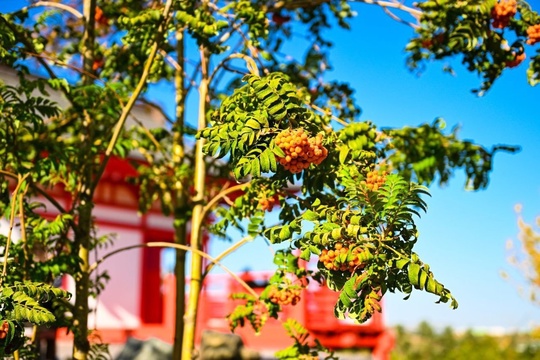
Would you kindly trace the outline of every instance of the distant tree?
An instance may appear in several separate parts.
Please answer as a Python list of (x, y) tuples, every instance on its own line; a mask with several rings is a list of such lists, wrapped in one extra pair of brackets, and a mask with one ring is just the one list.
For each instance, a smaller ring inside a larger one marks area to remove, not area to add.
[(396, 328), (396, 345), (390, 357), (394, 360), (426, 360), (430, 359), (453, 360), (471, 359), (476, 360), (492, 359), (497, 360), (525, 360), (540, 359), (540, 349), (536, 348), (536, 338), (530, 334), (517, 334), (499, 335), (477, 334), (470, 330), (462, 334), (456, 334), (449, 326), (440, 332), (436, 331), (428, 323), (420, 323), (416, 331), (408, 331), (402, 327)]
[[(517, 205), (516, 210), (518, 217), (518, 226), (519, 230), (518, 237), (519, 243), (514, 245), (513, 241), (509, 241), (509, 251), (510, 253), (509, 262), (518, 269), (524, 279), (513, 279), (518, 281), (518, 287), (520, 292), (525, 294), (528, 299), (534, 303), (540, 305), (540, 299), (539, 295), (540, 289), (540, 216), (536, 218), (536, 224), (527, 223), (523, 218), (521, 214), (521, 205)], [(508, 277), (507, 273), (503, 273), (504, 277)], [(524, 287), (521, 280), (525, 282)]]

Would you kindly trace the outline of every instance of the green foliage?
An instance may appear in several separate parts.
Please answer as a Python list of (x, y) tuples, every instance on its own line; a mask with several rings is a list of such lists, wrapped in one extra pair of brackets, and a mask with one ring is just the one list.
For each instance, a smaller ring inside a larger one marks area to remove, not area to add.
[[(408, 63), (412, 69), (418, 69), (427, 60), (439, 60), (458, 56), (462, 56), (462, 62), (469, 71), (478, 73), (483, 79), (480, 89), (474, 91), (481, 95), (491, 87), (493, 83), (518, 56), (526, 51), (528, 35), (526, 31), (528, 27), (540, 23), (540, 16), (524, 1), (517, 1), (517, 7), (518, 13), (510, 19), (508, 25), (502, 28), (496, 27), (492, 11), (497, 1), (493, 0), (485, 1), (435, 1), (429, 0), (416, 4), (423, 12), (417, 32), (417, 36), (407, 45), (407, 49), (410, 53)], [(532, 56), (527, 76), (530, 84), (534, 86), (537, 82), (540, 55)]]
[[(343, 129), (330, 153), (336, 155), (324, 162), (326, 167), (332, 160), (336, 175), (334, 183), (325, 182), (326, 191), (333, 191), (338, 196), (330, 201), (308, 189), (311, 183), (305, 176), (301, 192), (306, 198), (296, 197), (299, 207), (287, 202), (282, 203), (281, 217), (285, 223), (266, 228), (263, 233), (271, 243), (289, 242), (291, 247), (289, 251), (276, 253), (275, 261), (279, 268), (261, 297), (269, 307), (269, 316), (274, 316), (275, 305), (271, 297), (272, 289), (292, 289), (291, 277), (298, 280), (313, 277), (340, 293), (335, 309), (335, 315), (341, 318), (347, 316), (364, 323), (376, 311), (380, 311), (379, 301), (386, 292), (402, 291), (409, 296), (414, 288), (427, 291), (439, 296), (439, 302), (450, 302), (453, 308), (457, 307), (457, 302), (443, 285), (435, 279), (427, 264), (423, 264), (412, 250), (417, 238), (417, 234), (413, 216), (419, 216), (418, 210), (426, 210), (426, 204), (420, 195), (427, 194), (426, 188), (410, 182), (397, 174), (383, 175), (384, 179), (377, 189), (369, 186), (371, 169), (384, 149), (377, 142), (377, 131), (368, 123), (353, 123)], [(283, 109), (278, 95), (271, 100), (272, 88), (263, 88), (267, 91), (252, 97), (262, 101), (255, 104), (263, 108), (273, 121), (257, 122), (245, 114), (236, 119), (236, 123), (246, 122), (247, 127), (263, 132), (288, 115)], [(222, 211), (223, 219), (220, 223), (223, 229), (236, 218), (249, 217), (256, 208), (253, 200), (255, 192), (260, 191), (262, 180), (255, 180), (244, 196), (238, 198), (229, 211)], [(243, 325), (244, 320), (249, 318), (255, 299), (239, 306), (231, 315), (234, 327)], [(298, 249), (301, 258), (308, 261), (314, 256), (319, 258), (319, 276), (301, 269), (292, 249)], [(332, 262), (342, 264), (356, 263), (355, 267), (334, 268), (323, 258), (330, 249), (339, 247), (347, 247), (347, 252), (341, 254)], [(219, 133), (234, 138), (230, 131), (217, 132), (214, 126), (201, 134), (209, 138), (209, 144), (222, 144)], [(251, 150), (247, 147), (239, 149), (225, 143), (220, 156), (230, 155), (233, 162), (237, 151), (241, 154)], [(279, 180), (281, 172), (278, 168), (273, 178), (265, 180), (265, 186)], [(269, 110), (273, 104), (281, 105)], [(253, 113), (260, 108), (250, 108)]]
[(235, 19), (240, 21), (246, 25), (248, 29), (248, 35), (254, 45), (259, 45), (261, 40), (265, 40), (268, 35), (268, 23), (266, 9), (262, 6), (261, 2), (255, 1), (242, 0), (234, 2), (229, 5), (234, 12)]
[[(25, 29), (18, 23), (26, 20), (22, 13), (7, 20), (3, 16), (0, 22), (16, 37), (16, 42), (5, 41), (5, 50), (19, 62), (11, 64), (18, 70), (19, 83), (0, 86), (0, 190), (0, 212), (5, 220), (13, 220), (20, 231), (20, 241), (11, 240), (7, 260), (10, 264), (2, 280), (2, 318), (17, 323), (23, 321), (41, 325), (54, 323), (74, 330), (74, 319), (88, 316), (87, 311), (74, 307), (66, 301), (68, 295), (52, 287), (54, 280), (67, 273), (78, 279), (82, 278), (84, 262), (78, 255), (82, 246), (91, 251), (104, 242), (95, 235), (92, 217), (87, 214), (92, 205), (91, 196), (96, 186), (107, 141), (118, 118), (126, 87), (121, 85), (76, 84), (74, 77), (58, 77), (47, 62), (40, 64), (51, 76), (50, 80), (29, 76), (27, 66), (33, 63), (23, 61), (27, 53), (40, 54), (48, 45), (42, 34), (52, 37), (57, 27), (47, 26), (58, 13), (52, 12), (39, 15), (32, 30)], [(78, 43), (80, 26), (69, 20), (65, 24), (71, 31), (69, 40), (58, 42), (65, 47), (57, 55), (60, 63), (76, 51), (70, 44)], [(100, 274), (77, 289), (88, 287), (87, 297), (103, 289), (106, 274)], [(62, 109), (52, 100), (53, 94), (63, 96), (63, 102), (69, 104)], [(115, 145), (113, 153), (120, 156), (127, 155), (121, 143)], [(58, 216), (47, 219), (43, 216), (45, 210), (51, 210)], [(6, 249), (7, 236), (0, 236), (0, 243)], [(19, 191), (10, 195), (14, 182), (19, 186)], [(65, 203), (57, 195), (63, 193), (69, 201)], [(43, 34), (38, 32), (46, 27)], [(29, 278), (36, 283), (28, 283)]]
[[(379, 190), (373, 191), (366, 187), (365, 177), (353, 167), (348, 167), (343, 173), (344, 198), (334, 206), (322, 205), (317, 199), (302, 216), (302, 220), (311, 223), (313, 229), (292, 242), (301, 250), (301, 257), (307, 260), (313, 255), (319, 257), (319, 269), (330, 288), (341, 292), (335, 308), (336, 315), (342, 318), (346, 315), (361, 322), (370, 318), (374, 311), (380, 311), (378, 301), (387, 290), (393, 292), (398, 290), (410, 295), (413, 287), (431, 292), (439, 296), (442, 302), (452, 301), (452, 307), (457, 307), (457, 303), (446, 289), (434, 279), (428, 268), (422, 271), (421, 278), (417, 269), (421, 263), (412, 249), (418, 237), (412, 215), (418, 215), (417, 209), (426, 209), (426, 204), (419, 196), (426, 193), (425, 188), (408, 182), (397, 175), (388, 175)], [(349, 267), (339, 269), (329, 268), (321, 253), (342, 247), (347, 248), (346, 252), (340, 252), (333, 263), (346, 264), (356, 261), (354, 269)], [(266, 233), (271, 242), (283, 242), (282, 236), (277, 236), (271, 227)]]
[(278, 310), (276, 307), (268, 309), (267, 305), (263, 303), (258, 299), (252, 295), (241, 293), (231, 294), (231, 301), (240, 300), (244, 302), (236, 306), (233, 312), (227, 316), (227, 317), (231, 331), (234, 331), (238, 326), (243, 327), (246, 323), (246, 321), (251, 325), (254, 331), (258, 334), (269, 317), (269, 313), (272, 314), (272, 313), (276, 314)]
[(511, 146), (497, 146), (489, 150), (480, 145), (467, 141), (459, 140), (457, 136), (459, 128), (455, 127), (449, 135), (442, 133), (445, 125), (441, 119), (437, 119), (434, 123), (422, 125), (416, 128), (408, 127), (401, 129), (388, 129), (383, 132), (390, 138), (385, 149), (388, 155), (388, 161), (405, 177), (429, 186), (436, 178), (441, 185), (448, 183), (454, 169), (464, 168), (466, 175), (466, 186), (475, 190), (486, 188), (489, 181), (489, 174), (493, 166), (493, 156), (497, 151), (501, 151), (513, 153), (519, 150), (519, 147)]
[(110, 360), (112, 357), (109, 351), (109, 346), (110, 345), (99, 342), (96, 342), (92, 343), (89, 351), (88, 358), (90, 360)]
[(198, 44), (206, 46), (214, 52), (218, 53), (226, 49), (219, 45), (217, 41), (212, 41), (212, 38), (219, 34), (221, 30), (230, 25), (226, 20), (218, 20), (213, 16), (211, 14), (206, 6), (190, 8), (185, 11), (178, 11), (175, 16), (179, 26), (186, 26), (189, 31), (197, 41)]
[(0, 50), (0, 59), (4, 62), (12, 64), (15, 62), (16, 58), (12, 52), (11, 54), (11, 49), (15, 48), (16, 42), (16, 38), (14, 33), (13, 33), (8, 25), (8, 20), (4, 14), (1, 14), (0, 17)]
[[(282, 182), (273, 182), (263, 178), (251, 180), (249, 187), (239, 196), (236, 198), (229, 208), (225, 207), (218, 207), (215, 212), (218, 220), (209, 228), (214, 234), (224, 238), (228, 238), (227, 231), (233, 227), (245, 232), (254, 237), (259, 235), (264, 229), (265, 210), (260, 207), (260, 200), (269, 197), (278, 197), (283, 198), (285, 194), (280, 191), (286, 183)], [(248, 220), (247, 226), (244, 226), (244, 220)]]
[(24, 329), (22, 324), (17, 321), (1, 319), (2, 326), (0, 332), (2, 335), (2, 339), (0, 339), (0, 356), (4, 357), (11, 354), (15, 351), (22, 347), (24, 343)]
[(140, 153), (146, 161), (132, 161), (133, 165), (137, 170), (137, 176), (128, 180), (139, 187), (139, 210), (143, 213), (148, 212), (155, 203), (159, 202), (162, 212), (166, 215), (181, 213), (182, 217), (176, 220), (186, 221), (190, 214), (192, 205), (180, 204), (179, 198), (173, 194), (184, 194), (187, 198), (189, 189), (185, 186), (193, 174), (193, 170), (189, 163), (175, 164), (170, 157), (173, 152), (173, 133), (163, 128), (158, 128), (149, 130), (139, 127), (135, 127), (126, 134), (127, 147)]
[(15, 282), (13, 285), (3, 286), (0, 295), (0, 301), (2, 304), (0, 311), (1, 326), (0, 333), (0, 356), (12, 353), (22, 347), (25, 342), (23, 322), (30, 322), (36, 325), (40, 325), (51, 324), (57, 320), (55, 316), (50, 310), (45, 307), (45, 304), (57, 300), (68, 300), (72, 295), (61, 289), (41, 283), (26, 281), (28, 282)]
[(28, 321), (38, 325), (50, 323), (56, 320), (54, 314), (39, 304), (45, 302), (49, 302), (55, 299), (64, 299), (69, 300), (71, 294), (61, 289), (46, 284), (31, 282), (16, 282), (12, 285), (3, 287), (1, 293), (3, 306), (2, 310), (2, 317), (17, 321)]
[(0, 83), (0, 110), (2, 117), (0, 124), (0, 164), (3, 169), (17, 173), (25, 173), (34, 168), (34, 160), (38, 155), (39, 148), (36, 144), (39, 140), (39, 136), (45, 129), (43, 118), (56, 116), (60, 113), (57, 105), (49, 99), (43, 96), (31, 96), (33, 90), (39, 90), (42, 95), (47, 95), (45, 88), (46, 81), (41, 80), (35, 81), (26, 81), (21, 77), (22, 84), (18, 88)]
[(220, 109), (212, 114), (212, 120), (213, 126), (202, 130), (197, 136), (207, 139), (204, 149), (209, 155), (221, 158), (229, 154), (232, 169), (236, 179), (242, 179), (249, 175), (260, 177), (262, 173), (277, 172), (276, 156), (284, 156), (282, 150), (272, 141), (279, 131), (292, 127), (303, 127), (314, 133), (322, 130), (322, 122), (319, 117), (314, 114), (305, 107), (295, 88), (282, 73), (273, 73), (261, 78), (256, 75), (246, 75), (243, 80), (248, 83), (234, 92), (235, 93), (222, 102)]
[[(294, 344), (285, 349), (278, 351), (275, 355), (277, 359), (306, 359), (320, 358), (319, 356), (321, 352), (329, 353), (329, 350), (322, 346), (319, 341), (309, 339), (309, 333), (306, 328), (294, 319), (288, 319), (282, 324), (290, 338), (294, 339)], [(336, 359), (331, 351), (327, 356), (323, 357), (323, 359)]]
[[(48, 297), (61, 301), (67, 296), (50, 289), (53, 279), (69, 272), (78, 282), (77, 307), (63, 306), (58, 312), (76, 334), (78, 348), (87, 349), (87, 329), (74, 329), (72, 320), (87, 316), (87, 296), (100, 294), (108, 278), (105, 272), (88, 279), (88, 258), (79, 256), (110, 242), (110, 237), (95, 237), (92, 209), (93, 196), (110, 154), (123, 158), (136, 151), (145, 161), (133, 161), (138, 173), (132, 181), (140, 188), (139, 210), (146, 213), (159, 201), (163, 214), (172, 216), (178, 231), (203, 207), (202, 228), (227, 239), (231, 226), (285, 247), (274, 256), (278, 270), (261, 296), (234, 295), (241, 304), (230, 316), (231, 329), (249, 323), (258, 332), (268, 317), (276, 318), (284, 305), (273, 296), (275, 291), (295, 297), (312, 279), (340, 293), (334, 310), (338, 317), (348, 316), (363, 322), (380, 309), (379, 301), (387, 291), (401, 291), (408, 297), (415, 288), (432, 293), (455, 308), (458, 303), (413, 250), (418, 237), (414, 218), (426, 209), (424, 185), (447, 182), (458, 167), (465, 169), (468, 185), (474, 189), (486, 188), (495, 151), (516, 151), (510, 147), (495, 147), (491, 151), (471, 142), (459, 140), (455, 130), (446, 135), (438, 122), (413, 128), (379, 130), (372, 122), (358, 120), (360, 111), (347, 84), (326, 81), (331, 43), (324, 36), (324, 31), (335, 24), (348, 29), (347, 20), (355, 14), (347, 0), (202, 2), (190, 0), (172, 1), (169, 15), (164, 12), (167, 5), (160, 1), (98, 0), (93, 20), (79, 16), (78, 5), (68, 11), (53, 5), (30, 19), (26, 10), (0, 15), (0, 61), (21, 71), (20, 86), (0, 85), (0, 213), (8, 220), (15, 214), (24, 233), (20, 241), (10, 245), (9, 261), (20, 266), (9, 266), (2, 291), (8, 325), (14, 329), (20, 319), (41, 323), (52, 321), (55, 315), (41, 305)], [(540, 17), (523, 2), (519, 1), (519, 14), (509, 22), (508, 30), (492, 29), (491, 13), (495, 0), (483, 1), (426, 1), (417, 5), (423, 12), (416, 36), (408, 46), (410, 67), (418, 69), (427, 60), (462, 56), (467, 69), (483, 75), (483, 91), (524, 51), (527, 27), (539, 23)], [(149, 130), (141, 127), (129, 132), (116, 132), (118, 119), (136, 99), (128, 97), (149, 82), (171, 81), (175, 78), (177, 110), (170, 127)], [(327, 158), (291, 173), (282, 161), (286, 153), (275, 141), (279, 133), (300, 128), (311, 137), (317, 136)], [(284, 323), (295, 344), (279, 354), (278, 358), (307, 358), (323, 348), (307, 339), (307, 331), (294, 321)], [(202, 78), (209, 97), (201, 101), (199, 128), (195, 130), (187, 123), (185, 104)], [(283, 49), (298, 29), (307, 32), (305, 57), (300, 60), (289, 57)], [(43, 219), (42, 204), (30, 199), (44, 196), (60, 215), (53, 219)], [(249, 74), (231, 66), (231, 59), (249, 56)], [(538, 83), (538, 52), (528, 68), (529, 83)], [(62, 93), (68, 105), (62, 110), (48, 97), (51, 89)], [(278, 225), (265, 222), (273, 205), (280, 205)], [(224, 192), (235, 180), (243, 182), (232, 201)], [(28, 69), (41, 68), (50, 79), (29, 79)], [(208, 156), (190, 150), (194, 133)], [(317, 271), (308, 270), (299, 265), (299, 259), (318, 262)], [(68, 205), (56, 203), (53, 196), (61, 189), (69, 200)], [(86, 355), (99, 359), (106, 349), (98, 344)], [(200, 169), (218, 180), (203, 183)], [(151, 49), (159, 49), (157, 59), (148, 64)], [(19, 179), (19, 193), (11, 194), (14, 179)], [(48, 255), (37, 262), (32, 255), (34, 251)], [(188, 59), (196, 46), (201, 59)], [(19, 339), (17, 330), (10, 330), (10, 340)], [(43, 283), (38, 286), (20, 282), (29, 279)], [(0, 242), (4, 246), (9, 239), (2, 235)]]

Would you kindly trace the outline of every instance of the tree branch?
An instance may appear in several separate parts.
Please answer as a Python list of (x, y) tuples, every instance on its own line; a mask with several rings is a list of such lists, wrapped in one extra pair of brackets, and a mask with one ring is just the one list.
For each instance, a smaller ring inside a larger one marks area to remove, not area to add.
[(237, 276), (232, 270), (220, 263), (218, 259), (214, 258), (205, 252), (186, 245), (166, 242), (149, 242), (147, 243), (128, 246), (117, 249), (105, 255), (89, 267), (88, 274), (94, 271), (100, 264), (113, 255), (132, 249), (148, 247), (150, 248), (154, 247), (163, 248), (172, 248), (187, 251), (189, 251), (207, 259), (212, 263), (220, 267), (230, 275), (252, 295), (258, 298), (259, 296), (248, 284)]
[(228, 195), (234, 192), (243, 190), (244, 189), (250, 185), (250, 183), (242, 183), (223, 190), (219, 193), (206, 204), (207, 205), (203, 207), (202, 213), (201, 215), (203, 219), (207, 216), (211, 209), (222, 199)]
[(17, 205), (17, 198), (19, 197), (19, 193), (21, 186), (23, 182), (30, 174), (28, 173), (23, 176), (19, 175), (17, 177), (17, 185), (13, 192), (11, 208), (10, 213), (10, 218), (9, 227), (4, 253), (3, 267), (2, 274), (0, 278), (0, 288), (3, 280), (6, 277), (9, 251), (13, 229), (15, 225), (15, 216)]
[[(150, 69), (158, 51), (160, 41), (164, 38), (164, 34), (166, 30), (166, 25), (169, 19), (169, 13), (172, 6), (173, 0), (168, 0), (165, 6), (163, 13), (164, 19), (158, 30), (158, 33), (151, 49), (139, 81), (135, 89), (127, 103), (124, 107), (115, 127), (113, 135), (105, 152), (105, 155), (100, 168), (97, 173), (97, 180), (101, 177), (110, 158), (129, 114), (134, 105), (146, 84), (146, 81), (150, 73)], [(98, 183), (96, 180), (92, 191), (94, 191)]]
[[(45, 197), (60, 213), (67, 213), (66, 209), (64, 209), (60, 203), (59, 203), (43, 189), (39, 187), (32, 181), (30, 183), (35, 191), (36, 191), (41, 195)], [(17, 175), (8, 171), (0, 170), (0, 174), (1, 174), (14, 179), (18, 179)]]
[(216, 257), (213, 259), (217, 262), (213, 262), (208, 265), (207, 266), (204, 272), (203, 279), (209, 273), (216, 263), (220, 262), (220, 261), (231, 253), (235, 251), (246, 243), (254, 240), (252, 239), (255, 239), (251, 236), (246, 236), (236, 243), (232, 245)]
[(55, 7), (68, 12), (75, 16), (76, 18), (81, 19), (83, 18), (83, 14), (79, 12), (79, 11), (72, 7), (67, 5), (55, 2), (49, 1), (37, 1), (37, 2), (28, 6), (28, 8), (41, 7), (39, 6), (48, 7)]
[(332, 114), (330, 110), (326, 110), (314, 104), (306, 103), (306, 105), (307, 105), (313, 109), (326, 115), (330, 115), (333, 120), (344, 126), (348, 126), (350, 124), (340, 118)]
[(405, 12), (418, 19), (423, 15), (423, 12), (417, 9), (407, 6), (400, 2), (396, 1), (389, 1), (369, 0), (349, 0), (353, 2), (354, 1), (373, 5), (377, 5), (383, 8), (393, 8), (398, 9)]

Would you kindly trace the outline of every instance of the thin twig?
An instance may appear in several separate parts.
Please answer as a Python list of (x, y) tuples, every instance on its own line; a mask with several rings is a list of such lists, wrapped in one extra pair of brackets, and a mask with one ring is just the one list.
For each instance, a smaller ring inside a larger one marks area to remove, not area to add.
[[(215, 66), (209, 78), (209, 82), (212, 87), (212, 92), (214, 92), (214, 89), (218, 87), (221, 82), (221, 80), (227, 73), (221, 70), (227, 70), (227, 67), (225, 59), (230, 59), (227, 57), (222, 59), (217, 66)], [(243, 46), (244, 42), (242, 41), (238, 41), (237, 45), (231, 46), (231, 53), (235, 53), (239, 51), (239, 49)], [(213, 86), (212, 83), (216, 83)]]
[(394, 1), (390, 1), (368, 0), (350, 0), (369, 4), (376, 5), (380, 6), (384, 8), (393, 8), (398, 9), (405, 12), (418, 19), (419, 18), (423, 15), (423, 11), (410, 7), (409, 7), (400, 2)]
[(186, 73), (186, 77), (187, 77), (190, 79), (189, 84), (185, 89), (184, 94), (188, 94), (191, 90), (193, 87), (197, 87), (198, 85), (196, 81), (195, 80), (197, 73), (199, 73), (201, 70), (201, 62), (198, 62), (194, 69), (193, 70), (193, 74), (190, 76), (189, 77)]
[(168, 154), (166, 153), (164, 148), (163, 148), (159, 142), (142, 121), (135, 117), (135, 116), (131, 115), (134, 122), (138, 124), (139, 126), (154, 145), (158, 151), (162, 151), (161, 152), (164, 157), (167, 157)]
[(388, 249), (392, 251), (396, 254), (401, 258), (409, 258), (406, 255), (399, 252), (390, 246), (381, 241), (379, 241), (379, 244)]
[[(268, 72), (260, 58), (260, 53), (257, 48), (252, 45), (250, 40), (248, 36), (241, 30), (243, 29), (239, 27), (238, 32), (240, 35), (244, 40), (244, 42), (247, 46), (252, 58), (256, 58), (259, 62), (260, 65), (266, 75)], [(259, 72), (257, 70), (257, 76)]]
[(10, 213), (10, 217), (9, 228), (7, 236), (6, 245), (4, 251), (4, 255), (2, 275), (0, 278), (0, 288), (7, 273), (7, 268), (9, 251), (11, 240), (12, 235), (15, 224), (15, 216), (17, 205), (17, 199), (21, 186), (24, 181), (30, 174), (28, 173), (23, 176), (18, 175), (16, 188), (14, 190), (12, 197), (12, 203)]
[(153, 102), (146, 98), (140, 98), (138, 101), (141, 103), (143, 103), (155, 108), (163, 117), (167, 123), (172, 124), (174, 124), (174, 120), (168, 115), (158, 103)]
[(234, 272), (224, 265), (219, 262), (219, 261), (203, 251), (195, 249), (190, 246), (180, 244), (164, 242), (148, 242), (148, 243), (133, 245), (120, 248), (113, 251), (105, 255), (89, 267), (88, 272), (89, 274), (95, 270), (101, 263), (110, 257), (114, 255), (128, 250), (147, 247), (170, 248), (193, 252), (205, 258), (214, 264), (220, 267), (230, 275), (236, 280), (249, 292), (254, 296), (258, 298), (259, 295), (244, 281), (237, 276)]
[[(34, 52), (26, 51), (25, 50), (25, 54), (29, 55), (35, 58), (43, 60), (47, 60), (53, 63), (54, 65), (63, 67), (74, 71), (78, 73), (83, 76), (89, 77), (96, 81), (100, 82), (103, 85), (110, 88), (105, 81), (101, 80), (98, 76), (79, 67), (65, 62), (60, 60), (52, 55), (48, 53), (39, 54)], [(49, 73), (51, 78), (57, 78), (57, 76), (53, 74)], [(117, 91), (115, 90), (112, 92), (114, 93)], [(46, 62), (43, 63), (46, 64)]]
[[(253, 241), (253, 237), (248, 235), (239, 241), (232, 245), (220, 254), (213, 259), (218, 263), (224, 258), (248, 242)], [(203, 279), (211, 270), (215, 265), (215, 263), (210, 263), (206, 268), (203, 275)]]
[(211, 84), (216, 77), (216, 76), (222, 68), (225, 68), (225, 63), (231, 59), (231, 56), (229, 55), (221, 60), (217, 66), (215, 66), (212, 72), (209, 76), (209, 83)]
[(229, 206), (233, 206), (234, 204), (234, 202), (227, 196), (226, 195), (223, 199), (223, 201), (227, 203)]
[[(182, 68), (179, 64), (173, 57), (166, 53), (166, 51), (162, 49), (160, 49), (160, 53), (177, 71)], [(193, 77), (191, 77), (184, 71), (183, 73), (189, 82), (191, 86), (197, 86), (197, 84)], [(197, 73), (199, 69), (200, 64), (196, 66), (196, 71), (193, 73)], [(184, 95), (188, 92), (187, 88), (184, 94)]]
[(210, 200), (203, 208), (201, 216), (204, 219), (215, 205), (225, 197), (230, 194), (237, 191), (241, 191), (250, 185), (249, 181), (248, 183), (245, 183), (239, 184), (223, 190)]
[(250, 73), (254, 75), (260, 76), (260, 73), (258, 67), (253, 58), (241, 53), (235, 53), (237, 54), (232, 54), (228, 57), (231, 58), (239, 58), (243, 59), (246, 63), (246, 66)]
[[(123, 108), (119, 120), (117, 121), (113, 135), (105, 152), (105, 155), (100, 168), (97, 173), (97, 179), (99, 179), (102, 175), (115, 147), (125, 123), (130, 112), (146, 84), (146, 81), (150, 73), (151, 67), (159, 48), (159, 44), (162, 39), (167, 28), (166, 25), (169, 19), (169, 13), (172, 6), (173, 0), (168, 0), (165, 6), (163, 13), (164, 19), (158, 30), (158, 34), (151, 49), (139, 81), (130, 98), (127, 103)], [(97, 180), (94, 184), (92, 191), (94, 191), (98, 183)]]
[(387, 7), (383, 7), (383, 11), (394, 20), (398, 22), (402, 23), (411, 27), (414, 29), (418, 29), (419, 27), (418, 25), (411, 22), (405, 20), (396, 15), (390, 11)]
[[(37, 184), (30, 180), (30, 184), (33, 188), (36, 191), (41, 195), (47, 199), (60, 213), (65, 213), (67, 212), (62, 205), (56, 201), (56, 199), (47, 193), (44, 189), (40, 188)], [(7, 176), (13, 179), (18, 179), (17, 175), (7, 171), (1, 170), (0, 169), (0, 174)]]
[(24, 280), (28, 280), (27, 277), (27, 269), (29, 258), (27, 239), (25, 220), (24, 209), (24, 197), (28, 190), (28, 184), (23, 191), (22, 194), (18, 195), (19, 216), (21, 241), (23, 246), (24, 260)]
[(326, 115), (330, 115), (332, 119), (344, 126), (348, 126), (350, 124), (340, 118), (332, 114), (330, 110), (325, 110), (314, 104), (311, 104), (306, 102), (306, 106), (307, 105), (315, 110), (320, 112)]
[(28, 8), (41, 7), (39, 6), (46, 7), (55, 7), (57, 8), (68, 12), (75, 16), (76, 18), (81, 19), (83, 18), (83, 14), (81, 13), (77, 10), (67, 5), (55, 2), (49, 1), (37, 1), (37, 2), (28, 6)]

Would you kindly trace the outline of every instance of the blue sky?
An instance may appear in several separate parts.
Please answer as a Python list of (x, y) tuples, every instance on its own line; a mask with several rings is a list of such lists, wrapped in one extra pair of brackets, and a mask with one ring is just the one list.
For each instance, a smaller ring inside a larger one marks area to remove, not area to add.
[[(333, 70), (328, 77), (348, 82), (356, 89), (355, 96), (363, 111), (360, 120), (372, 120), (379, 126), (397, 127), (431, 122), (437, 117), (443, 117), (449, 127), (460, 124), (462, 137), (490, 147), (497, 144), (521, 145), (522, 149), (518, 154), (497, 154), (489, 188), (478, 192), (464, 191), (464, 174), (458, 173), (445, 188), (432, 187), (428, 211), (419, 221), (420, 238), (416, 250), (425, 262), (429, 263), (437, 278), (451, 290), (460, 303), (458, 310), (451, 310), (446, 304), (435, 304), (436, 297), (417, 291), (405, 302), (400, 294), (386, 296), (385, 301), (386, 318), (389, 324), (401, 324), (412, 326), (425, 319), (436, 326), (450, 325), (456, 328), (483, 327), (525, 328), (535, 325), (540, 326), (540, 308), (532, 305), (518, 293), (514, 285), (501, 277), (500, 271), (513, 272), (506, 259), (508, 255), (505, 245), (508, 239), (516, 240), (518, 231), (514, 204), (523, 203), (525, 219), (531, 222), (540, 214), (540, 182), (538, 178), (540, 151), (540, 124), (537, 103), (540, 88), (531, 88), (526, 82), (524, 66), (509, 70), (484, 97), (478, 98), (469, 91), (480, 85), (480, 79), (455, 63), (456, 77), (441, 72), (443, 63), (431, 63), (420, 78), (406, 70), (404, 47), (412, 32), (409, 28), (392, 20), (375, 6), (355, 4), (358, 15), (352, 22), (352, 31), (334, 29), (329, 34), (335, 44), (331, 52)], [(241, 270), (248, 266), (255, 270), (272, 269), (271, 252), (263, 241), (255, 240), (223, 262), (233, 270)], [(213, 255), (221, 252), (227, 244), (215, 243), (212, 249)], [(156, 92), (156, 99), (168, 99), (164, 92)], [(540, 1), (532, 1), (532, 5), (539, 9)], [(0, 7), (1, 12), (10, 4), (3, 3)], [(519, 275), (514, 273), (516, 281), (520, 280)]]
[(407, 301), (401, 301), (402, 296), (389, 296), (386, 303), (389, 322), (411, 325), (424, 319), (436, 325), (521, 328), (540, 323), (540, 310), (518, 295), (514, 286), (500, 277), (500, 270), (512, 270), (506, 260), (505, 242), (511, 238), (516, 239), (517, 230), (514, 204), (523, 203), (525, 218), (531, 221), (540, 214), (539, 145), (540, 123), (536, 106), (540, 88), (532, 88), (526, 83), (524, 66), (508, 71), (483, 98), (478, 98), (469, 91), (479, 85), (480, 79), (455, 63), (456, 77), (441, 72), (442, 63), (432, 63), (420, 78), (405, 70), (403, 48), (410, 33), (403, 25), (393, 22), (378, 9), (367, 6), (357, 7), (359, 15), (354, 22), (352, 32), (344, 32), (335, 37), (334, 64), (336, 77), (347, 79), (357, 90), (357, 98), (364, 111), (362, 119), (371, 119), (381, 126), (415, 125), (442, 116), (450, 127), (460, 123), (462, 139), (471, 139), (488, 147), (498, 144), (518, 144), (523, 150), (515, 155), (497, 154), (489, 188), (479, 192), (468, 192), (463, 189), (463, 174), (458, 174), (446, 188), (431, 187), (432, 198), (428, 200), (428, 213), (419, 221), (420, 238), (416, 249), (423, 259), (430, 264), (436, 275), (455, 295), (461, 306), (456, 310), (451, 310), (445, 305), (433, 304), (435, 299), (430, 294), (416, 293)]

